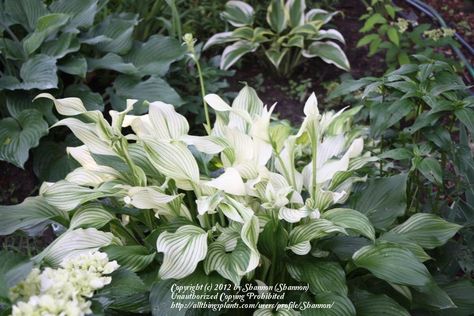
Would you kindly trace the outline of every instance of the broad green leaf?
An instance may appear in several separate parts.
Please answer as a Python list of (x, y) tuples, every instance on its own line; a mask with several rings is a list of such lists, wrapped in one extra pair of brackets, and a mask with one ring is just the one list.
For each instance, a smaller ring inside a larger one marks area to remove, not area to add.
[(441, 185), (443, 181), (442, 174), (442, 169), (440, 163), (435, 159), (430, 157), (426, 157), (417, 165), (417, 169), (422, 173), (424, 177), (428, 179), (429, 181), (434, 183), (438, 185)]
[(58, 266), (64, 259), (77, 256), (84, 253), (95, 251), (112, 243), (119, 243), (119, 241), (112, 233), (108, 233), (96, 230), (95, 228), (84, 229), (80, 228), (73, 230), (69, 230), (65, 232), (51, 243), (46, 249), (33, 258), (34, 261), (41, 262), (54, 266)]
[(59, 223), (67, 223), (68, 219), (68, 215), (65, 213), (50, 205), (42, 197), (38, 196), (36, 197), (27, 197), (22, 203), (15, 205), (4, 205), (0, 206), (0, 215), (2, 219), (0, 222), (0, 235), (8, 235), (20, 229), (25, 230), (43, 225), (44, 226), (57, 217)]
[(225, 6), (225, 11), (221, 13), (221, 17), (231, 24), (236, 27), (240, 27), (253, 24), (254, 13), (254, 9), (248, 4), (242, 1), (236, 1), (232, 0), (227, 2)]
[(398, 148), (383, 152), (382, 154), (378, 155), (380, 158), (389, 159), (399, 160), (410, 159), (413, 157), (413, 152), (409, 150), (406, 148)]
[(474, 135), (474, 109), (470, 108), (461, 108), (463, 109), (456, 110), (454, 113), (459, 120), (465, 125), (472, 135), (473, 133)]
[(375, 25), (380, 24), (386, 23), (386, 19), (379, 13), (375, 13), (367, 19), (363, 26), (360, 30), (360, 32), (367, 32), (373, 29)]
[(40, 17), (48, 14), (44, 1), (40, 0), (19, 1), (13, 0), (6, 0), (4, 3), (5, 7), (4, 8), (7, 13), (9, 18), (12, 20), (11, 24), (21, 24), (27, 30), (31, 32), (36, 28), (37, 22)]
[(395, 244), (386, 242), (382, 242), (374, 245), (365, 246), (357, 251), (353, 256), (353, 262), (357, 267), (367, 269), (375, 276), (388, 282), (392, 282), (396, 284), (416, 286), (427, 286), (431, 281), (431, 276), (427, 269), (423, 264), (419, 262), (415, 255), (411, 252)]
[(465, 279), (463, 280), (454, 281), (442, 287), (444, 291), (448, 294), (456, 306), (456, 308), (445, 310), (442, 312), (448, 312), (452, 315), (459, 316), (466, 316), (470, 315), (474, 309), (474, 303), (472, 299), (474, 295), (474, 281)]
[(309, 223), (298, 226), (292, 230), (289, 236), (289, 243), (288, 248), (298, 255), (304, 255), (308, 253), (311, 249), (310, 241), (319, 238), (324, 237), (333, 233), (338, 233), (347, 234), (344, 228), (335, 225), (331, 222), (325, 219), (315, 219)]
[(89, 203), (81, 206), (74, 214), (70, 222), (69, 229), (84, 228), (94, 228), (99, 229), (101, 228), (112, 220), (116, 218), (113, 214), (106, 210), (104, 208), (100, 203)]
[(98, 5), (99, 0), (56, 0), (48, 7), (52, 12), (59, 13), (63, 13), (67, 14), (71, 16), (71, 18), (66, 26), (68, 30), (74, 31), (78, 28), (87, 28), (93, 25), (94, 19), (99, 10)]
[(327, 292), (325, 293), (321, 293), (315, 296), (314, 300), (304, 299), (304, 295), (302, 301), (309, 301), (310, 303), (323, 304), (327, 304), (328, 308), (308, 308), (302, 311), (301, 314), (303, 316), (356, 316), (356, 310), (353, 304), (349, 298), (345, 295), (341, 295), (336, 293)]
[(333, 253), (343, 261), (349, 261), (352, 257), (354, 253), (358, 250), (363, 247), (372, 244), (368, 239), (361, 237), (339, 236), (333, 236), (318, 243), (318, 247), (323, 250), (328, 251)]
[(77, 38), (76, 39), (76, 34), (70, 33), (63, 33), (58, 37), (53, 39), (45, 42), (41, 45), (41, 53), (52, 57), (56, 59), (60, 59), (64, 57), (68, 54), (73, 52), (77, 52), (80, 48), (80, 44)]
[(333, 64), (339, 68), (348, 71), (350, 70), (350, 65), (348, 60), (344, 52), (339, 45), (331, 41), (325, 42), (314, 42), (310, 44), (307, 50), (303, 51), (303, 56), (310, 58), (315, 57), (319, 57), (327, 63)]
[(28, 158), (30, 149), (38, 146), (40, 139), (48, 133), (48, 125), (46, 121), (44, 121), (43, 116), (38, 110), (32, 109), (25, 109), (16, 118), (8, 117), (0, 121), (0, 159), (7, 161), (23, 169), (23, 167)]
[(140, 245), (132, 246), (126, 246), (110, 245), (100, 249), (107, 253), (109, 260), (116, 260), (120, 266), (128, 269), (134, 272), (140, 271), (144, 269), (152, 263), (157, 253), (150, 253), (145, 247)]
[(241, 57), (250, 52), (254, 52), (259, 46), (259, 44), (246, 41), (238, 41), (231, 45), (226, 47), (223, 51), (220, 64), (220, 68), (226, 70), (228, 69), (241, 58)]
[(379, 38), (379, 35), (377, 34), (368, 34), (361, 38), (357, 43), (356, 47), (361, 47), (367, 45), (373, 41)]
[(28, 258), (13, 252), (9, 252), (5, 250), (1, 250), (0, 253), (0, 300), (5, 301), (9, 301), (9, 293), (8, 289), (11, 288), (28, 276), (28, 275), (33, 267), (33, 263)]
[(462, 226), (448, 222), (435, 215), (427, 213), (418, 213), (411, 216), (408, 220), (392, 229), (391, 231), (397, 233), (406, 237), (410, 240), (417, 243), (424, 248), (431, 249), (444, 245), (447, 241), (455, 235)]
[(0, 84), (0, 87), (8, 90), (25, 90), (38, 89), (43, 90), (57, 88), (58, 83), (56, 59), (43, 54), (38, 54), (30, 58), (21, 66), (20, 75), (22, 82), (19, 82), (16, 78), (9, 82)]
[(70, 17), (69, 15), (57, 13), (52, 14), (44, 15), (37, 20), (37, 24), (34, 32), (27, 36), (23, 42), (23, 46), (27, 54), (29, 55), (39, 48), (45, 39), (49, 36), (56, 33), (59, 29), (67, 23)]
[(288, 14), (285, 9), (284, 0), (271, 0), (270, 5), (268, 6), (266, 19), (272, 30), (279, 34), (286, 29), (288, 21)]
[(126, 74), (137, 74), (138, 72), (137, 68), (133, 64), (129, 62), (125, 62), (122, 57), (114, 53), (107, 53), (106, 55), (100, 58), (88, 58), (87, 61), (88, 71), (93, 71), (99, 69), (107, 69), (115, 71)]
[(417, 287), (412, 291), (413, 295), (413, 308), (420, 309), (420, 308), (430, 310), (444, 310), (457, 307), (452, 300), (445, 291), (441, 288), (433, 281), (425, 286)]
[(374, 294), (366, 291), (358, 290), (352, 299), (356, 308), (357, 315), (372, 316), (386, 315), (391, 316), (410, 316), (410, 314), (407, 310), (394, 300), (385, 294)]
[(132, 48), (133, 42), (133, 34), (134, 28), (138, 23), (138, 19), (137, 15), (129, 13), (123, 13), (117, 14), (108, 15), (101, 23), (90, 30), (88, 38), (83, 40), (83, 42), (94, 45), (101, 51), (108, 53), (125, 54)]
[(353, 204), (352, 203), (352, 208), (366, 215), (373, 224), (375, 228), (382, 229), (386, 228), (392, 224), (397, 218), (405, 213), (406, 203), (406, 188), (407, 174), (402, 174), (385, 178), (371, 179), (367, 181), (367, 186), (357, 195)]
[(351, 209), (336, 208), (327, 211), (323, 213), (321, 218), (327, 219), (336, 225), (348, 229), (353, 230), (362, 235), (372, 240), (375, 240), (375, 231), (372, 225), (367, 217), (363, 214), (357, 211)]
[(389, 39), (389, 40), (397, 46), (399, 46), (400, 42), (399, 35), (397, 29), (394, 27), (389, 27), (387, 31), (387, 35)]
[(287, 0), (285, 6), (288, 13), (288, 22), (291, 27), (295, 27), (304, 24), (304, 18), (305, 18), (304, 14), (306, 7), (306, 5), (305, 0)]
[(312, 259), (300, 260), (300, 258), (296, 258), (296, 260), (288, 263), (287, 267), (288, 271), (293, 279), (299, 282), (308, 283), (310, 287), (310, 291), (317, 296), (321, 293), (328, 292), (337, 293), (341, 295), (347, 295), (348, 290), (346, 283), (346, 276), (343, 268), (336, 262), (317, 260), (313, 258)]
[(69, 172), (80, 166), (74, 159), (66, 154), (66, 149), (68, 145), (75, 145), (76, 139), (72, 140), (73, 136), (66, 138), (66, 142), (42, 141), (40, 145), (33, 150), (33, 170), (35, 174), (40, 180), (50, 182), (56, 182), (66, 177)]
[(87, 68), (87, 63), (86, 59), (82, 56), (67, 56), (67, 57), (60, 61), (60, 62), (57, 66), (59, 70), (65, 73), (76, 75), (82, 78), (86, 78)]
[(428, 260), (432, 259), (424, 250), (421, 246), (407, 236), (390, 231), (386, 233), (379, 237), (379, 240), (383, 240), (397, 244), (402, 247), (409, 250), (417, 257), (420, 262), (424, 262)]
[(186, 225), (179, 228), (174, 233), (164, 232), (160, 234), (157, 240), (157, 251), (165, 253), (164, 254), (163, 262), (159, 270), (159, 276), (163, 279), (168, 279), (172, 278), (176, 279), (180, 279), (190, 275), (194, 272), (199, 262), (205, 259), (208, 249), (207, 240), (208, 234), (202, 229), (198, 227), (190, 225)]

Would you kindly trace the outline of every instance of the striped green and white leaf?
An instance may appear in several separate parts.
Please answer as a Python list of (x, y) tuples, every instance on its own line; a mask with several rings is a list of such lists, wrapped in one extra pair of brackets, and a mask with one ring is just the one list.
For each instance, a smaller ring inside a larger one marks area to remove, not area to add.
[(108, 223), (112, 220), (116, 218), (113, 214), (106, 210), (104, 208), (100, 203), (89, 203), (80, 207), (74, 214), (69, 225), (69, 229), (84, 228), (94, 228), (99, 229)]
[(160, 234), (157, 240), (157, 251), (165, 253), (162, 264), (159, 270), (159, 276), (163, 279), (168, 279), (172, 278), (177, 279), (183, 278), (193, 273), (199, 262), (205, 259), (208, 250), (207, 239), (208, 235), (206, 231), (198, 227), (190, 225), (186, 225), (179, 228), (174, 233), (164, 232)]
[(353, 262), (357, 267), (367, 269), (375, 276), (386, 281), (401, 285), (416, 286), (427, 286), (432, 280), (430, 273), (427, 269), (417, 258), (412, 252), (396, 244), (385, 242), (381, 242), (374, 245), (365, 246), (357, 251), (353, 256)]
[(270, 5), (268, 6), (266, 19), (272, 30), (278, 34), (285, 30), (288, 24), (288, 13), (285, 9), (284, 0), (271, 0)]
[(151, 253), (144, 247), (140, 245), (125, 246), (111, 245), (101, 249), (106, 252), (108, 256), (109, 260), (116, 260), (120, 266), (128, 269), (134, 272), (140, 271), (144, 269), (152, 263), (157, 253)]
[(319, 57), (324, 61), (329, 64), (333, 64), (339, 68), (348, 71), (350, 70), (350, 66), (349, 61), (347, 57), (341, 47), (337, 44), (331, 41), (324, 42), (314, 42), (308, 46), (308, 48), (302, 52), (303, 56), (308, 58)]
[(428, 260), (432, 259), (425, 251), (422, 247), (413, 240), (404, 235), (400, 234), (390, 231), (385, 233), (379, 237), (379, 240), (383, 240), (397, 244), (404, 248), (409, 250), (417, 257), (420, 262), (424, 262)]
[(162, 193), (158, 187), (150, 186), (146, 187), (131, 187), (128, 191), (127, 195), (124, 199), (125, 203), (132, 205), (137, 208), (142, 209), (157, 209), (170, 202), (177, 198), (177, 195), (169, 195)]
[(222, 33), (213, 34), (215, 35), (211, 36), (205, 44), (203, 48), (203, 50), (205, 50), (210, 47), (216, 45), (225, 43), (235, 41), (235, 38), (232, 36), (233, 32), (220, 32)]
[(336, 225), (344, 228), (352, 230), (372, 240), (375, 240), (375, 231), (372, 225), (367, 217), (363, 214), (355, 210), (349, 209), (339, 208), (335, 208), (327, 211), (322, 214), (321, 218), (326, 219), (330, 221)]
[(411, 216), (408, 220), (392, 229), (391, 231), (401, 235), (427, 249), (432, 249), (443, 245), (459, 231), (463, 227), (460, 225), (448, 222), (435, 215), (426, 213), (418, 213)]
[(226, 47), (223, 52), (221, 57), (220, 68), (224, 70), (228, 69), (237, 62), (240, 58), (246, 54), (251, 52), (255, 52), (259, 45), (260, 44), (247, 41), (238, 41), (231, 45)]
[(225, 6), (225, 11), (221, 13), (221, 17), (232, 25), (236, 27), (240, 27), (253, 24), (254, 14), (254, 9), (248, 4), (242, 1), (236, 1), (232, 0), (227, 2)]
[(151, 135), (156, 138), (162, 140), (176, 140), (185, 135), (189, 132), (189, 125), (185, 117), (180, 114), (176, 112), (173, 105), (158, 101), (150, 103), (149, 108), (149, 118), (153, 128)]
[(46, 225), (51, 220), (57, 218), (59, 223), (67, 223), (69, 219), (68, 214), (47, 203), (43, 197), (38, 196), (34, 197), (27, 197), (22, 203), (15, 205), (4, 205), (0, 206), (0, 215), (1, 219), (0, 224), (0, 235), (7, 235), (11, 234), (17, 230), (28, 230), (28, 229)]
[(308, 253), (311, 249), (311, 240), (324, 237), (334, 233), (338, 233), (347, 234), (346, 230), (342, 227), (337, 226), (331, 222), (325, 219), (316, 219), (309, 223), (298, 226), (292, 230), (289, 236), (289, 243), (288, 248), (292, 250), (296, 254), (300, 255), (304, 255)]
[(96, 251), (100, 248), (107, 246), (113, 243), (116, 244), (120, 244), (120, 242), (113, 234), (100, 231), (94, 228), (90, 228), (84, 229), (81, 228), (73, 230), (69, 230), (64, 233), (55, 240), (45, 249), (32, 259), (37, 262), (44, 262), (52, 266), (58, 266), (64, 259), (86, 253)]
[(253, 316), (299, 316), (301, 312), (292, 309), (290, 308), (280, 308), (276, 310), (269, 308), (260, 308), (256, 310), (255, 310), (253, 314)]
[(35, 109), (28, 109), (22, 111), (16, 118), (8, 117), (0, 120), (0, 160), (7, 161), (23, 169), (23, 167), (28, 158), (30, 149), (38, 146), (40, 140), (44, 135), (48, 134), (48, 124), (43, 118), (42, 113)]
[(73, 116), (81, 114), (86, 112), (87, 110), (84, 105), (82, 101), (78, 98), (74, 97), (67, 98), (57, 99), (49, 93), (41, 93), (34, 98), (34, 100), (41, 98), (44, 98), (52, 100), (58, 113), (65, 116)]
[(354, 295), (353, 300), (358, 315), (376, 316), (380, 315), (397, 316), (410, 316), (409, 312), (397, 302), (393, 299), (385, 294), (375, 294), (365, 291), (361, 290), (357, 290)]
[(291, 27), (294, 27), (299, 26), (304, 24), (305, 17), (304, 13), (306, 8), (306, 5), (305, 0), (287, 0), (285, 7), (288, 13), (288, 22)]
[(356, 310), (353, 304), (347, 295), (342, 295), (337, 293), (327, 292), (324, 293), (319, 293), (317, 296), (316, 294), (314, 299), (309, 299), (308, 295), (304, 294), (302, 297), (302, 301), (306, 301), (311, 303), (320, 304), (325, 304), (326, 308), (317, 308), (319, 309), (310, 308), (303, 310), (301, 314), (303, 316), (356, 316)]

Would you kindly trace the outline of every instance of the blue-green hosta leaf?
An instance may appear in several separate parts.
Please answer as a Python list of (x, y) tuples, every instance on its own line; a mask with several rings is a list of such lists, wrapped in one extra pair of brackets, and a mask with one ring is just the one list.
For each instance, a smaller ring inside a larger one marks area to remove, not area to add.
[(122, 57), (114, 53), (107, 53), (106, 55), (100, 58), (88, 58), (87, 61), (88, 71), (93, 71), (99, 69), (106, 69), (115, 71), (120, 73), (129, 74), (137, 74), (138, 72), (137, 68), (133, 64), (129, 62), (125, 62)]
[(94, 228), (99, 229), (101, 228), (112, 220), (116, 218), (113, 214), (106, 210), (104, 208), (100, 203), (90, 203), (82, 206), (75, 212), (70, 222), (69, 229), (84, 228)]
[(346, 283), (346, 276), (343, 268), (336, 262), (325, 261), (313, 259), (301, 260), (298, 257), (297, 259), (289, 263), (287, 267), (288, 271), (293, 279), (299, 282), (308, 283), (310, 287), (310, 291), (317, 296), (319, 293), (332, 292), (347, 296), (348, 289)]
[(140, 75), (156, 75), (161, 76), (165, 75), (168, 71), (170, 64), (185, 57), (186, 50), (184, 46), (180, 44), (180, 42), (173, 38), (159, 35), (153, 35), (144, 43), (135, 43), (132, 50), (128, 54), (124, 56), (124, 60), (129, 63), (131, 63), (137, 68)]
[(25, 90), (38, 89), (43, 90), (57, 88), (58, 83), (56, 59), (43, 54), (38, 54), (29, 59), (21, 66), (20, 75), (22, 82), (20, 82), (15, 78), (6, 81), (4, 80), (0, 85), (0, 87), (8, 90)]
[(419, 262), (415, 255), (410, 251), (392, 243), (384, 242), (373, 245), (365, 246), (357, 251), (353, 256), (353, 262), (357, 267), (367, 269), (375, 276), (386, 281), (401, 285), (418, 286), (426, 286), (432, 282), (431, 276), (427, 269), (423, 264)]
[(101, 250), (107, 253), (109, 260), (116, 260), (120, 266), (128, 269), (134, 272), (137, 272), (142, 270), (152, 263), (157, 253), (151, 253), (143, 246), (139, 245), (127, 246), (109, 245)]
[(375, 240), (375, 231), (372, 225), (367, 217), (363, 214), (355, 210), (349, 209), (338, 208), (329, 210), (323, 213), (321, 217), (330, 221), (336, 225), (348, 229), (353, 230), (358, 233), (372, 240)]
[(73, 31), (79, 28), (86, 28), (92, 26), (95, 17), (98, 11), (98, 0), (56, 0), (48, 7), (52, 12), (68, 14), (71, 18), (66, 27), (69, 32), (69, 30)]
[(6, 0), (4, 3), (5, 7), (4, 8), (7, 15), (11, 20), (11, 24), (21, 24), (27, 30), (31, 32), (35, 29), (37, 22), (40, 17), (48, 14), (45, 3), (41, 0), (20, 1), (10, 0)]
[(250, 52), (255, 52), (259, 45), (258, 43), (254, 43), (246, 41), (238, 41), (231, 45), (226, 47), (223, 52), (221, 57), (220, 68), (226, 70), (228, 69), (241, 58), (241, 57)]
[(190, 225), (181, 226), (175, 233), (164, 232), (160, 234), (157, 240), (157, 252), (164, 252), (164, 259), (159, 271), (160, 278), (165, 279), (171, 279), (169, 278), (179, 279), (183, 278), (193, 273), (199, 262), (205, 259), (208, 249), (207, 240), (208, 234), (202, 229), (198, 227)]
[(319, 238), (324, 237), (333, 233), (338, 233), (347, 234), (344, 228), (335, 225), (331, 222), (325, 219), (315, 219), (309, 223), (298, 226), (292, 230), (289, 236), (289, 243), (288, 248), (298, 255), (304, 255), (308, 253), (311, 249), (310, 241)]
[(424, 248), (431, 249), (444, 245), (449, 239), (453, 237), (462, 226), (448, 222), (441, 218), (435, 215), (426, 213), (418, 213), (411, 216), (408, 220), (392, 229), (391, 231), (407, 237), (411, 241), (415, 242)]
[(410, 313), (403, 307), (394, 300), (388, 296), (384, 294), (380, 294), (376, 295), (366, 291), (359, 290), (354, 293), (353, 301), (358, 315), (375, 316), (381, 315), (396, 316), (410, 316)]
[(63, 33), (58, 37), (46, 42), (41, 45), (41, 53), (52, 57), (58, 59), (60, 59), (70, 53), (78, 51), (80, 48), (80, 44), (77, 38), (76, 39), (76, 34), (70, 33)]
[(43, 116), (38, 110), (32, 109), (25, 109), (15, 118), (6, 118), (0, 121), (0, 159), (7, 161), (23, 169), (24, 164), (28, 158), (29, 149), (38, 146), (40, 138), (48, 133), (48, 125), (46, 121), (44, 121)]
[(225, 7), (225, 11), (221, 13), (221, 17), (234, 26), (239, 27), (247, 25), (252, 25), (254, 16), (254, 9), (248, 4), (242, 1), (237, 1), (231, 0), (226, 3)]
[(331, 41), (327, 41), (325, 42), (313, 42), (306, 50), (302, 52), (303, 56), (308, 58), (319, 57), (327, 63), (333, 64), (339, 68), (348, 71), (350, 70), (350, 65), (348, 60), (344, 52), (339, 45)]
[(67, 56), (67, 57), (60, 61), (58, 65), (58, 69), (63, 72), (66, 73), (79, 76), (79, 77), (84, 78), (86, 77), (87, 69), (87, 63), (86, 59), (82, 56)]
[(304, 14), (306, 7), (306, 5), (305, 0), (288, 0), (286, 3), (286, 9), (288, 13), (288, 22), (291, 27), (294, 27), (299, 26), (304, 24), (305, 17)]
[(34, 32), (27, 36), (23, 42), (23, 46), (27, 54), (29, 55), (39, 48), (45, 39), (49, 36), (56, 33), (59, 29), (67, 23), (70, 17), (68, 14), (53, 13), (43, 16), (38, 19), (36, 27)]
[(309, 295), (304, 295), (302, 301), (306, 301), (311, 304), (325, 304), (327, 308), (308, 308), (302, 311), (301, 315), (304, 316), (356, 316), (356, 310), (352, 302), (346, 295), (342, 295), (335, 293), (329, 292), (321, 293), (315, 296), (314, 300), (305, 299), (304, 297)]
[(367, 185), (364, 189), (355, 199), (352, 208), (366, 215), (373, 224), (375, 228), (382, 229), (386, 228), (392, 224), (397, 218), (405, 213), (406, 203), (406, 188), (407, 174), (401, 174), (392, 177), (373, 179), (368, 180)]
[(286, 29), (288, 22), (288, 18), (287, 13), (285, 9), (284, 0), (271, 0), (270, 4), (267, 9), (267, 14), (266, 19), (272, 30), (279, 34)]
[(0, 222), (0, 235), (7, 235), (12, 233), (19, 229), (27, 230), (36, 226), (48, 224), (50, 220), (54, 220), (54, 218), (61, 218), (60, 222), (68, 221), (68, 215), (64, 212), (47, 203), (44, 198), (38, 196), (36, 197), (31, 197), (27, 198), (21, 203), (16, 205), (0, 206), (0, 215), (2, 219)]
[(100, 231), (94, 228), (84, 229), (81, 228), (73, 230), (69, 230), (65, 232), (55, 240), (45, 249), (32, 259), (37, 262), (44, 262), (52, 266), (58, 266), (64, 259), (77, 256), (81, 254), (96, 251), (100, 248), (107, 246), (113, 243), (116, 244), (120, 244), (120, 242), (113, 234)]
[(398, 244), (404, 248), (409, 250), (417, 257), (420, 262), (424, 262), (428, 260), (432, 259), (424, 250), (421, 246), (407, 236), (390, 231), (386, 233), (379, 237), (379, 240), (383, 240), (394, 243)]

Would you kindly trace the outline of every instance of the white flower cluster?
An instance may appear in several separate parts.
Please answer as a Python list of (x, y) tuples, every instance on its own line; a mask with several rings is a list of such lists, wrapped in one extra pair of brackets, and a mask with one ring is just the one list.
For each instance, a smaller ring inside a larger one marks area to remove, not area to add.
[(96, 252), (65, 259), (61, 264), (61, 267), (56, 269), (46, 268), (41, 272), (38, 268), (33, 269), (26, 279), (10, 290), (10, 296), (11, 300), (16, 302), (12, 309), (12, 316), (32, 316), (41, 315), (76, 316), (88, 314), (92, 312), (90, 308), (91, 302), (86, 299), (93, 296), (94, 291), (103, 287), (111, 282), (111, 277), (106, 275), (111, 273), (116, 270), (119, 266), (116, 261), (109, 261), (106, 253)]

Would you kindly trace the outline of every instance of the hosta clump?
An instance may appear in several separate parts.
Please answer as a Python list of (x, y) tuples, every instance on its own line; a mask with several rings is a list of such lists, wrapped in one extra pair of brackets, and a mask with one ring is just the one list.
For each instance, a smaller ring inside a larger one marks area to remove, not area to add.
[[(189, 124), (169, 103), (150, 102), (148, 115), (128, 115), (135, 102), (130, 99), (124, 112), (110, 111), (111, 122), (106, 121), (100, 111), (87, 111), (78, 98), (56, 99), (47, 94), (37, 96), (52, 99), (59, 113), (68, 117), (56, 124), (68, 126), (84, 144), (67, 150), (82, 165), (63, 180), (42, 185), (39, 196), (28, 199), (20, 205), (1, 207), (0, 234), (7, 234), (19, 229), (31, 231), (54, 220), (68, 229), (34, 259), (56, 265), (67, 255), (87, 249), (102, 249), (129, 272), (121, 279), (111, 281), (134, 285), (133, 292), (108, 291), (100, 294), (106, 297), (103, 308), (135, 312), (153, 312), (156, 316), (173, 312), (171, 290), (174, 285), (211, 284), (212, 289), (222, 292), (216, 285), (275, 284), (309, 285), (309, 291), (292, 291), (280, 303), (297, 302), (335, 304), (338, 315), (355, 315), (356, 310), (372, 308), (372, 301), (377, 300), (376, 310), (379, 314), (389, 308), (407, 316), (411, 295), (420, 292), (427, 297), (435, 293), (443, 307), (452, 306), (451, 300), (436, 284), (422, 262), (430, 258), (422, 249), (438, 247), (455, 234), (459, 227), (427, 214), (418, 214), (397, 227), (393, 225), (405, 209), (404, 175), (386, 179), (370, 180), (355, 202), (348, 201), (355, 182), (363, 184), (367, 177), (360, 173), (363, 167), (376, 159), (363, 151), (364, 129), (352, 126), (351, 119), (360, 108), (320, 113), (315, 94), (311, 95), (304, 107), (305, 118), (300, 128), (294, 132), (287, 125), (271, 121), (272, 108), (265, 107), (252, 88), (244, 87), (230, 106), (217, 95), (206, 95), (206, 102), (215, 110), (216, 120), (208, 136), (189, 135)], [(394, 295), (389, 284), (404, 295), (406, 300)], [(299, 307), (284, 312), (297, 314)], [(258, 314), (271, 312), (262, 308)]]
[(248, 4), (242, 1), (233, 1), (226, 2), (226, 9), (220, 16), (237, 29), (231, 31), (219, 33), (211, 37), (205, 45), (204, 49), (216, 44), (233, 43), (225, 48), (222, 55), (221, 64), (221, 69), (228, 69), (244, 55), (261, 50), (269, 61), (278, 71), (282, 75), (287, 75), (302, 62), (301, 57), (310, 58), (319, 57), (324, 61), (344, 70), (349, 70), (350, 66), (347, 57), (337, 42), (345, 43), (344, 38), (339, 31), (332, 29), (322, 29), (332, 18), (337, 12), (331, 13), (321, 9), (312, 9), (306, 12), (306, 4), (304, 0), (289, 0), (285, 2), (281, 0), (271, 0), (267, 10), (266, 18), (268, 28), (256, 24), (254, 20), (254, 9)]
[(12, 316), (55, 315), (84, 315), (92, 313), (90, 299), (96, 290), (100, 289), (111, 282), (111, 276), (106, 276), (117, 269), (118, 265), (116, 261), (109, 262), (107, 254), (99, 252), (91, 252), (63, 260), (61, 267), (56, 269), (46, 268), (42, 271), (38, 268), (34, 268), (26, 278), (10, 290), (10, 297), (14, 304), (12, 310)]

